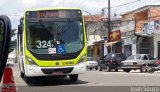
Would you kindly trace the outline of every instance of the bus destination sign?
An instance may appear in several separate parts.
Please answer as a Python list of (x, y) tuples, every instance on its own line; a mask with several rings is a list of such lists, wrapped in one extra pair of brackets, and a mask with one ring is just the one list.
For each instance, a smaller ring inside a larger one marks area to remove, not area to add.
[(65, 10), (49, 10), (45, 11), (41, 10), (43, 11), (27, 11), (26, 13), (26, 17), (29, 18), (72, 18), (81, 17), (81, 12), (78, 10), (71, 10), (73, 11)]

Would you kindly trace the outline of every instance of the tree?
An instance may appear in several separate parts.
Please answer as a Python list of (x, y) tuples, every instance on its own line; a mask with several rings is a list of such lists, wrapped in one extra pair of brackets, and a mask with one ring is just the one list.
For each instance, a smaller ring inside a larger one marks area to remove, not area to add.
[(11, 36), (10, 49), (9, 51), (11, 52), (12, 51), (17, 47), (17, 40), (15, 39), (16, 37), (16, 29), (12, 29), (11, 32)]

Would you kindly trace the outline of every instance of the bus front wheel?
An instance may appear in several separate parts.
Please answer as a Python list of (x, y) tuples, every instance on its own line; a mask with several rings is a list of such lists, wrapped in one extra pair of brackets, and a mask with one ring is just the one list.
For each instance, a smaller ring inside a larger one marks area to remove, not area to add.
[(78, 80), (78, 74), (74, 74), (76, 75), (69, 75), (70, 79), (70, 81), (75, 82)]
[(31, 77), (27, 77), (29, 76), (24, 75), (24, 78), (25, 82), (30, 84), (31, 83), (32, 83), (33, 78)]
[(22, 78), (24, 78), (25, 77), (23, 72), (20, 72), (21, 79)]

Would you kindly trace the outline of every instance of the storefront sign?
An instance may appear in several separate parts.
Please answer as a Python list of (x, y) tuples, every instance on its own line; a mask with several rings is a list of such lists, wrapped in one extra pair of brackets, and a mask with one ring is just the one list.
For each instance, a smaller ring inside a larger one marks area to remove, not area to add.
[(158, 33), (160, 32), (160, 20), (155, 20), (157, 21), (153, 21), (146, 23), (144, 23), (143, 26), (140, 31), (136, 30), (136, 33), (139, 34), (139, 33), (142, 34), (149, 35), (153, 34)]
[(155, 21), (155, 29), (157, 33), (160, 32), (160, 20), (156, 20), (158, 21)]
[(148, 21), (146, 20), (137, 20), (136, 23), (135, 29), (136, 28), (135, 32), (138, 33), (142, 33), (142, 29), (143, 29), (146, 23), (148, 23)]
[(116, 41), (121, 39), (121, 35), (120, 30), (115, 30), (117, 31), (110, 32), (109, 35), (109, 42), (111, 42)]
[(149, 35), (155, 33), (155, 22), (154, 21), (150, 21), (152, 22), (145, 23), (143, 28), (142, 29), (143, 34), (148, 34)]

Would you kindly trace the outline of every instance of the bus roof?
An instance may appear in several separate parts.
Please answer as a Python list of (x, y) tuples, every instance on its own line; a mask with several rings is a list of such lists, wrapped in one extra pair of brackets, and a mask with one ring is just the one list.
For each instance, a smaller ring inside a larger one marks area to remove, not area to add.
[(29, 11), (33, 11), (44, 10), (81, 10), (78, 8), (35, 8), (33, 9), (29, 9), (25, 10), (25, 12)]

